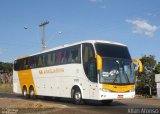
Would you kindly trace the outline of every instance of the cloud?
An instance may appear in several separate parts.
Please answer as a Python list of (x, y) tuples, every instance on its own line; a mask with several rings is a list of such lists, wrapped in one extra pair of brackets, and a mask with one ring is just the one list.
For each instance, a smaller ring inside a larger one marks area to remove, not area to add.
[(133, 26), (133, 31), (131, 32), (136, 33), (138, 33), (143, 34), (150, 37), (154, 36), (154, 34), (157, 30), (159, 27), (155, 25), (152, 25), (145, 20), (138, 19), (134, 20), (127, 19), (126, 22), (131, 23)]

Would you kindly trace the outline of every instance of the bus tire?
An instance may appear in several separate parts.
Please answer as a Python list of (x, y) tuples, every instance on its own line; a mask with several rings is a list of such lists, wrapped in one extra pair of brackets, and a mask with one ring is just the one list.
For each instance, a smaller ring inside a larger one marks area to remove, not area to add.
[(110, 104), (114, 101), (112, 100), (102, 100), (101, 103), (103, 103), (105, 105), (112, 105)]
[(31, 86), (29, 90), (29, 96), (31, 99), (35, 99), (36, 97), (35, 92), (33, 87)]
[(27, 89), (25, 85), (22, 90), (22, 94), (24, 98), (29, 98), (27, 93)]
[(73, 94), (73, 98), (74, 104), (82, 104), (83, 103), (82, 96), (80, 89), (77, 88), (72, 91), (74, 91)]

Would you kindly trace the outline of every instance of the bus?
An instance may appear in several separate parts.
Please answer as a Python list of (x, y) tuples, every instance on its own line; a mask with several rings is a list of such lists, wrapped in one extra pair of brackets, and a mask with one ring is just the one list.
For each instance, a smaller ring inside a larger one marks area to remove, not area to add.
[(69, 45), (65, 45), (58, 47), (46, 50), (27, 56), (18, 58), (14, 61), (13, 78), (13, 93), (21, 94), (25, 97), (34, 98), (37, 96), (60, 97), (65, 98), (72, 98), (75, 104), (81, 104), (85, 100), (96, 100), (100, 101), (105, 104), (111, 103), (115, 99), (130, 99), (135, 97), (135, 80), (134, 67), (133, 62), (137, 62), (139, 65), (139, 71), (142, 72), (142, 67), (141, 62), (137, 59), (132, 60), (128, 49), (126, 45), (120, 43), (108, 41), (98, 40), (86, 40)]

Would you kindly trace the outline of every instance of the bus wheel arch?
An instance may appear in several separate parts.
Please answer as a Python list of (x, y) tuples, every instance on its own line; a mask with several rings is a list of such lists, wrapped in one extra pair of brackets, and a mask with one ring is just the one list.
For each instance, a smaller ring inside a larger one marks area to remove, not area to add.
[(73, 100), (75, 104), (82, 104), (83, 103), (82, 94), (80, 87), (77, 85), (76, 85), (72, 87), (71, 92), (71, 97)]
[(29, 90), (29, 95), (31, 99), (35, 99), (36, 97), (35, 92), (35, 90), (33, 86), (34, 85), (30, 85)]

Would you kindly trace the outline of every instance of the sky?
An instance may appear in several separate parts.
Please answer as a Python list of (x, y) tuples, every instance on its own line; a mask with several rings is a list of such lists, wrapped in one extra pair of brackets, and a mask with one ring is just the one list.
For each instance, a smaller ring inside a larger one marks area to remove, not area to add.
[(55, 47), (60, 45), (69, 44), (80, 41), (87, 40), (106, 40), (123, 43), (128, 46), (130, 53), (132, 58), (140, 58), (145, 55), (154, 55), (156, 60), (160, 62), (160, 0), (0, 0), (0, 61), (9, 62), (13, 62), (17, 58), (21, 56), (25, 56), (41, 51), (41, 30), (39, 26), (43, 21), (49, 21), (49, 24), (45, 26), (46, 40), (46, 44), (47, 48)]

